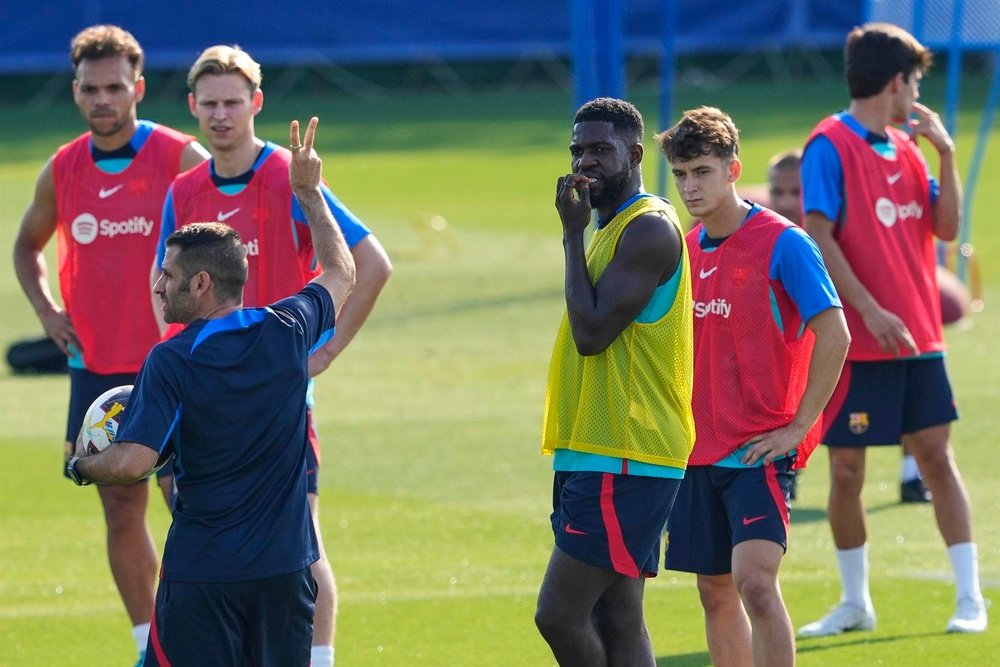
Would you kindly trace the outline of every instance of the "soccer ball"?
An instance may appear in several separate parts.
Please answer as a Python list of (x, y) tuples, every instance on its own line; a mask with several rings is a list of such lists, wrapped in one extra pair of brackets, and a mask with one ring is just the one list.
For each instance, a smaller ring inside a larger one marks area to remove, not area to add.
[[(87, 455), (92, 455), (102, 451), (115, 442), (117, 434), (133, 389), (133, 385), (122, 385), (111, 389), (100, 395), (89, 407), (84, 418), (79, 437)], [(151, 472), (159, 471), (171, 458), (173, 454), (172, 447), (167, 447), (160, 455)]]
[(88, 455), (96, 454), (114, 443), (114, 442), (134, 385), (121, 385), (108, 390), (99, 396), (91, 405), (86, 412), (81, 429), (80, 436), (84, 449)]

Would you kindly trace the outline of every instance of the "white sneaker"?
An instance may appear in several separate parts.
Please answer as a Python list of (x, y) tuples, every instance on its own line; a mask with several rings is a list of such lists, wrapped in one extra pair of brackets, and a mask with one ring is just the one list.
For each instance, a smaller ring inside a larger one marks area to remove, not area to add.
[(850, 631), (855, 631), (859, 630), (870, 631), (875, 628), (876, 616), (873, 608), (866, 609), (850, 604), (841, 602), (837, 606), (833, 607), (829, 613), (819, 620), (804, 626), (798, 630), (798, 637), (819, 637), (835, 635)]
[(988, 619), (986, 609), (988, 604), (981, 598), (977, 599), (965, 597), (957, 601), (957, 610), (947, 624), (947, 633), (982, 633), (987, 629)]

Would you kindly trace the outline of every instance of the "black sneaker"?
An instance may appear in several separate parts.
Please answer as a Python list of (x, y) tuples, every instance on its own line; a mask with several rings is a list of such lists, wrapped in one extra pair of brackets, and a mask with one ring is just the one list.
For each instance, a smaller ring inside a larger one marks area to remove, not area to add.
[(931, 502), (931, 495), (921, 478), (917, 478), (900, 483), (900, 503), (927, 503)]

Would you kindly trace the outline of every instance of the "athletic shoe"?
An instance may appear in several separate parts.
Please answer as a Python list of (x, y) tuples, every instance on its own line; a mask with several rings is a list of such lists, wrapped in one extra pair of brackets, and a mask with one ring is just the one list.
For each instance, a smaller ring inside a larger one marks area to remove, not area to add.
[(798, 637), (819, 637), (836, 635), (851, 631), (870, 631), (875, 628), (876, 616), (873, 609), (866, 609), (843, 602), (832, 608), (830, 612), (818, 621), (808, 624), (799, 629)]
[(901, 482), (900, 487), (900, 503), (927, 503), (931, 502), (931, 495), (921, 478), (916, 478), (908, 481)]
[(957, 610), (947, 624), (947, 633), (983, 633), (988, 627), (987, 604), (982, 598), (977, 599), (965, 597), (957, 601)]

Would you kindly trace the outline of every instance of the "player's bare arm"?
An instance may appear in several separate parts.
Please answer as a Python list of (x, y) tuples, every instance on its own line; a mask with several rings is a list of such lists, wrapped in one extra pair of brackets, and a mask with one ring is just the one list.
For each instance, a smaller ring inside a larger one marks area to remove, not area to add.
[(377, 299), (392, 273), (392, 265), (387, 254), (374, 235), (369, 234), (351, 249), (356, 267), (356, 280), (355, 285), (337, 320), (336, 332), (334, 337), (310, 356), (308, 366), (309, 376), (313, 377), (326, 370), (329, 366), (354, 338), (370, 315)]
[(815, 342), (809, 366), (808, 380), (794, 418), (787, 426), (751, 439), (743, 462), (752, 465), (762, 458), (765, 464), (770, 464), (777, 457), (788, 453), (803, 441), (809, 430), (818, 418), (835, 390), (850, 343), (850, 336), (842, 308), (831, 307), (812, 317), (806, 325), (815, 335)]
[(315, 132), (319, 121), (317, 117), (312, 117), (301, 140), (298, 120), (292, 120), (290, 128), (290, 145), (292, 152), (289, 178), (292, 189), (303, 209), (310, 227), (318, 260), (323, 268), (323, 272), (311, 281), (325, 288), (331, 294), (337, 316), (355, 285), (356, 273), (355, 264), (349, 248), (339, 227), (336, 223), (323, 195), (320, 186), (322, 179), (322, 161), (314, 149)]
[(36, 183), (34, 198), (25, 213), (15, 241), (13, 259), (18, 280), (41, 322), (46, 333), (64, 354), (69, 354), (69, 344), (81, 351), (81, 345), (68, 315), (55, 300), (49, 287), (47, 263), (44, 256), (44, 249), (57, 229), (57, 210), (51, 158), (43, 168)]
[(933, 205), (934, 235), (944, 241), (951, 241), (957, 238), (961, 220), (962, 190), (955, 157), (955, 144), (937, 113), (921, 103), (915, 102), (912, 109), (915, 119), (909, 122), (910, 131), (915, 135), (926, 137), (938, 153), (940, 165), (939, 178), (940, 193)]
[(681, 256), (681, 236), (669, 221), (653, 213), (635, 219), (622, 235), (614, 257), (596, 284), (592, 283), (586, 267), (583, 233), (590, 219), (589, 178), (572, 174), (558, 180), (556, 205), (563, 223), (566, 264), (565, 286), (568, 316), (575, 343), (580, 354), (587, 356), (600, 353), (608, 347), (645, 307), (656, 288), (674, 273)]
[(77, 439), (76, 456), (81, 457), (76, 463), (76, 469), (84, 479), (100, 484), (128, 484), (150, 476), (160, 456), (154, 449), (137, 443), (124, 441), (115, 443), (97, 454), (87, 455), (80, 439)]
[(821, 251), (824, 261), (838, 293), (842, 299), (855, 308), (862, 317), (866, 326), (878, 342), (881, 350), (901, 357), (916, 354), (918, 350), (911, 333), (899, 317), (878, 303), (857, 277), (833, 235), (835, 225), (833, 221), (821, 214), (813, 211), (806, 214), (803, 227), (816, 242)]

